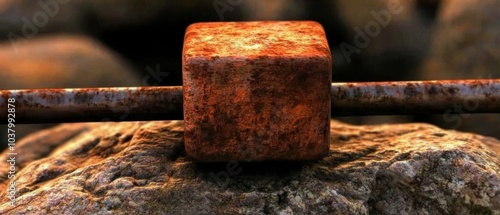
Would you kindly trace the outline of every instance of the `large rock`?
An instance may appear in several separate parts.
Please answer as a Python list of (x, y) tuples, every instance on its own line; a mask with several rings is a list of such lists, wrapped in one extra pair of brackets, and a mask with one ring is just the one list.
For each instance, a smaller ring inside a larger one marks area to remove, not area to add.
[(500, 35), (500, 13), (497, 12), (500, 5), (500, 0), (460, 0), (460, 3), (454, 0), (445, 0), (439, 13), (439, 17), (436, 34), (433, 39), (433, 46), (429, 58), (425, 64), (424, 77), (440, 79), (457, 78), (500, 78), (500, 43), (497, 42)]
[[(427, 124), (410, 124), (371, 126), (354, 126), (332, 121), (330, 154), (318, 162), (227, 163), (201, 164), (192, 163), (186, 156), (183, 147), (183, 121), (103, 123), (88, 124), (67, 124), (35, 134), (18, 142), (16, 149), (17, 154), (16, 191), (17, 202), (11, 207), (6, 193), (10, 180), (8, 176), (9, 163), (0, 162), (0, 193), (3, 197), (0, 206), (0, 213), (7, 214), (218, 214), (440, 214), (500, 214), (500, 161), (498, 148), (494, 151), (485, 144), (498, 145), (500, 141), (477, 135), (448, 131)], [(0, 160), (8, 160), (8, 150), (0, 155)]]
[[(421, 70), (421, 79), (475, 79), (500, 78), (500, 14), (497, 9), (500, 8), (500, 0), (444, 0), (439, 14), (437, 28), (433, 41), (432, 49), (429, 56)], [(470, 105), (464, 104), (455, 104), (466, 113), (457, 116), (442, 115), (429, 119), (429, 121), (442, 127), (456, 129), (463, 131), (472, 132), (495, 137), (500, 139), (500, 117), (493, 115), (469, 115), (468, 112), (475, 112), (474, 104)]]
[(0, 89), (29, 88), (59, 88), (78, 87), (135, 86), (141, 84), (140, 79), (126, 61), (105, 46), (93, 39), (85, 36), (59, 35), (35, 38), (18, 43), (14, 43), (6, 42), (0, 43)]
[[(65, 88), (88, 87), (121, 87), (142, 85), (141, 78), (137, 75), (129, 64), (117, 54), (110, 50), (105, 46), (90, 37), (71, 35), (57, 35), (35, 38), (17, 43), (6, 42), (0, 43), (0, 89), (46, 88)], [(44, 125), (22, 125), (18, 124), (16, 128), (16, 136), (19, 138), (41, 127), (47, 127)], [(0, 139), (5, 140), (7, 139), (3, 136), (6, 131), (4, 124), (0, 128)]]

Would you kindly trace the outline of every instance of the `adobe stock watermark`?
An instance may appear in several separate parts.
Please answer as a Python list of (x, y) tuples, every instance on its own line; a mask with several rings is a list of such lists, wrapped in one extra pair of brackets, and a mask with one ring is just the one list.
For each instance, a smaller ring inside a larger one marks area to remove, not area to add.
[(25, 43), (29, 39), (35, 37), (38, 33), (40, 28), (44, 27), (49, 23), (49, 19), (54, 17), (59, 13), (60, 5), (65, 5), (71, 0), (39, 0), (38, 2), (39, 10), (33, 14), (31, 18), (24, 16), (20, 18), (23, 23), (21, 30), (22, 36), (18, 35), (12, 32), (8, 33), (7, 36), (15, 52), (17, 52), (17, 48), (20, 43)]
[(166, 78), (171, 74), (168, 72), (161, 72), (160, 68), (160, 64), (157, 64), (154, 70), (151, 66), (147, 65), (145, 68), (148, 74), (144, 76), (142, 80), (142, 84), (146, 86), (157, 86), (161, 83), (163, 82), (164, 78)]
[(356, 33), (353, 40), (353, 45), (343, 41), (340, 45), (340, 48), (348, 64), (352, 61), (351, 57), (354, 53), (359, 54), (362, 50), (370, 45), (372, 39), (380, 34), (383, 28), (387, 27), (391, 23), (393, 14), (394, 15), (400, 14), (404, 8), (401, 4), (400, 0), (392, 0), (387, 3), (387, 9), (384, 9), (377, 12), (372, 10), (370, 13), (374, 19), (366, 24), (363, 29), (357, 26), (354, 27), (354, 32)]
[[(226, 169), (218, 172), (216, 173), (213, 171), (210, 172), (209, 175), (214, 181), (216, 184), (223, 188), (225, 188), (229, 185), (231, 178), (236, 176), (242, 173), (244, 169), (240, 166), (239, 162), (233, 160), (226, 163)], [(262, 145), (253, 143), (246, 143), (249, 144), (254, 146), (252, 147), (247, 147), (246, 150), (242, 151), (241, 153), (243, 157), (249, 158), (244, 161), (246, 162), (251, 162), (259, 153), (265, 149)], [(245, 144), (245, 143), (241, 143), (241, 144)]]
[(228, 12), (226, 11), (232, 12), (235, 8), (243, 3), (243, 0), (214, 0), (212, 3), (218, 15), (220, 20), (223, 21), (224, 19), (224, 13)]
[[(465, 101), (460, 104), (460, 103), (455, 104), (444, 112), (443, 116), (443, 120), (447, 123), (454, 123), (454, 125), (450, 128), (454, 129), (458, 129), (463, 123), (463, 120), (468, 118), (471, 117), (471, 113), (474, 113), (479, 107), (479, 106), (478, 102), (474, 100), (469, 100), (471, 101)], [(487, 80), (490, 80), (484, 83), (484, 85), (490, 85), (495, 83), (492, 80), (492, 74), (489, 74)], [(480, 88), (471, 88), (472, 93), (473, 95), (478, 94), (476, 93), (480, 91)], [(483, 79), (481, 75), (478, 79)]]

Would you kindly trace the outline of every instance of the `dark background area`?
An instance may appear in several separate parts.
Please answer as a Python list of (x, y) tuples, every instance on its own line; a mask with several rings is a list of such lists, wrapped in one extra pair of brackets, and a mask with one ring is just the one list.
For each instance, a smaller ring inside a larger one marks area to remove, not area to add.
[[(165, 85), (181, 85), (181, 55), (185, 28), (190, 24), (197, 22), (214, 22), (221, 21), (214, 6), (211, 1), (203, 2), (199, 1), (187, 10), (177, 12), (170, 10), (156, 18), (153, 22), (138, 26), (128, 26), (115, 30), (108, 30), (104, 29), (100, 31), (90, 28), (91, 34), (128, 59), (140, 70), (149, 65), (161, 64), (172, 76), (161, 83)], [(338, 82), (353, 81), (378, 81), (401, 80), (411, 80), (424, 55), (425, 47), (417, 47), (419, 50), (413, 50), (412, 44), (401, 44), (400, 49), (390, 50), (374, 59), (368, 59), (362, 55), (354, 55), (351, 63), (347, 65), (342, 55), (335, 55), (334, 76), (334, 81)], [(341, 42), (353, 40), (352, 26), (342, 20), (334, 1), (301, 1), (304, 6), (303, 12), (299, 14), (287, 11), (287, 6), (293, 3), (283, 3), (283, 15), (277, 16), (271, 12), (262, 18), (247, 11), (251, 15), (245, 15), (245, 5), (235, 6), (233, 11), (227, 11), (223, 13), (224, 21), (273, 20), (279, 19), (284, 20), (315, 20), (324, 26), (332, 50), (338, 47)], [(418, 1), (415, 7), (418, 12), (412, 15), (417, 22), (422, 22), (422, 26), (417, 26), (430, 32), (439, 6), (438, 2)], [(408, 41), (417, 41), (427, 46), (431, 35), (424, 35), (429, 38), (408, 38)], [(88, 22), (88, 26), (98, 26), (98, 20), (92, 20)], [(230, 6), (226, 1), (219, 1)], [(409, 37), (414, 35), (405, 36), (400, 33), (402, 37)]]

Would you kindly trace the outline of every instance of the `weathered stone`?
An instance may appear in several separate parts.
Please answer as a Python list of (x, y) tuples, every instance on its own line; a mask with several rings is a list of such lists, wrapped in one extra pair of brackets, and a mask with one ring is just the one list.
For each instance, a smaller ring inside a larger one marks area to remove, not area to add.
[(48, 36), (31, 39), (23, 43), (13, 44), (7, 41), (0, 43), (0, 89), (33, 88), (58, 88), (81, 87), (103, 87), (136, 86), (140, 84), (140, 80), (128, 64), (115, 53), (107, 48), (97, 41), (89, 37), (83, 36), (61, 35), (55, 36)]
[(459, 4), (452, 0), (445, 0), (440, 12), (436, 34), (433, 41), (432, 51), (428, 60), (426, 70), (423, 71), (427, 78), (445, 79), (450, 78), (496, 78), (500, 77), (500, 64), (497, 57), (500, 56), (500, 45), (498, 41), (500, 34), (499, 28), (500, 24), (500, 15), (497, 10), (500, 6), (500, 0), (461, 0)]
[[(11, 152), (22, 151), (22, 156), (17, 156), (15, 164), (17, 168), (24, 168), (28, 163), (48, 156), (56, 148), (60, 145), (62, 141), (67, 141), (74, 137), (78, 134), (88, 130), (88, 129), (93, 127), (88, 123), (84, 123), (80, 124), (76, 123), (71, 126), (60, 126), (49, 130), (49, 129), (36, 132), (31, 134), (27, 137), (11, 148), (7, 148), (5, 152), (0, 155), (0, 160), (4, 161), (8, 160), (11, 155), (7, 154)], [(2, 180), (7, 180), (7, 174), (5, 174), (4, 170), (9, 170), (10, 164), (7, 162), (0, 162), (0, 170), (2, 170)]]
[(331, 55), (323, 28), (319, 23), (308, 21), (281, 21), (277, 22), (218, 22), (192, 24), (187, 30), (184, 44), (183, 59), (184, 117), (186, 125), (185, 142), (187, 154), (199, 161), (225, 161), (234, 160), (238, 161), (249, 160), (255, 161), (274, 160), (311, 160), (323, 158), (328, 152), (328, 129), (330, 114)]
[[(462, 0), (458, 3), (453, 0), (444, 0), (441, 9), (431, 51), (421, 70), (421, 74), (420, 79), (477, 79), (500, 78), (500, 45), (499, 41), (500, 35), (500, 14), (497, 9), (500, 8), (500, 0)], [(432, 118), (428, 121), (445, 128), (449, 128), (491, 136), (500, 138), (500, 117), (496, 115), (470, 115), (469, 113), (475, 111), (477, 105), (472, 102), (469, 104), (457, 104), (452, 108), (463, 111), (463, 114), (453, 116), (445, 112), (441, 115)]]
[[(141, 85), (141, 80), (136, 74), (130, 65), (126, 61), (94, 39), (84, 36), (59, 35), (55, 36), (49, 36), (30, 39), (25, 42), (17, 44), (13, 44), (7, 41), (0, 43), (0, 89), (52, 88), (106, 87), (115, 87), (136, 86)], [(20, 125), (18, 124), (16, 128), (16, 137), (19, 138), (41, 127), (45, 127), (48, 125)], [(6, 140), (3, 135), (6, 133), (5, 125), (1, 125), (0, 138)]]
[[(14, 207), (10, 206), (7, 198), (2, 198), (0, 213), (7, 214), (233, 214), (427, 214), (500, 214), (500, 151), (494, 152), (484, 144), (499, 145), (500, 141), (476, 135), (444, 130), (425, 124), (412, 124), (369, 126), (354, 126), (332, 121), (330, 154), (319, 162), (235, 163), (196, 164), (186, 158), (183, 143), (183, 123), (179, 121), (75, 124), (62, 125), (27, 138), (18, 143), (17, 150), (19, 159), (25, 154), (33, 154), (35, 141), (39, 140), (37, 147), (52, 149), (22, 162), (16, 179), (17, 201)], [(0, 196), (6, 197), (6, 187), (10, 181), (6, 177), (6, 166), (1, 166)], [(43, 135), (51, 135), (52, 140), (43, 142)]]

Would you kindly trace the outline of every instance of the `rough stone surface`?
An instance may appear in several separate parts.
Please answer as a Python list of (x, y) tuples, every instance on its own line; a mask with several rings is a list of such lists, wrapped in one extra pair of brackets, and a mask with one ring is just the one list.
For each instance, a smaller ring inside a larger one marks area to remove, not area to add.
[[(499, 40), (500, 36), (500, 14), (497, 9), (500, 8), (500, 0), (460, 0), (459, 2), (452, 0), (445, 0), (439, 13), (436, 33), (433, 39), (433, 44), (428, 58), (422, 67), (420, 79), (477, 79), (500, 78), (500, 44)], [(430, 119), (429, 122), (445, 128), (449, 128), (491, 136), (500, 138), (500, 117), (497, 115), (471, 115), (467, 113), (475, 111), (475, 105), (461, 104), (456, 104), (456, 108), (461, 109), (465, 113), (457, 116), (453, 116), (445, 114)]]
[(319, 159), (325, 156), (328, 150), (328, 129), (330, 114), (331, 56), (324, 30), (319, 23), (308, 21), (284, 21), (280, 22), (245, 22), (199, 23), (191, 25), (186, 32), (183, 54), (184, 117), (186, 124), (185, 142), (187, 154), (200, 161), (252, 160), (256, 161), (271, 160), (306, 160)]
[[(183, 143), (183, 121), (160, 122), (101, 123), (89, 124), (67, 124), (35, 134), (19, 142), (16, 149), (19, 159), (27, 155), (19, 164), (20, 169), (17, 173), (17, 202), (15, 207), (9, 206), (5, 197), (0, 204), (0, 213), (5, 214), (242, 214), (500, 214), (500, 161), (498, 148), (493, 151), (486, 144), (499, 146), (500, 141), (476, 135), (443, 130), (427, 124), (411, 124), (368, 126), (353, 126), (332, 120), (330, 154), (319, 162), (228, 163), (196, 164), (186, 158)], [(11, 181), (5, 180), (6, 166), (1, 166), (0, 196), (6, 197), (6, 186)], [(1, 156), (5, 159), (5, 151)]]

